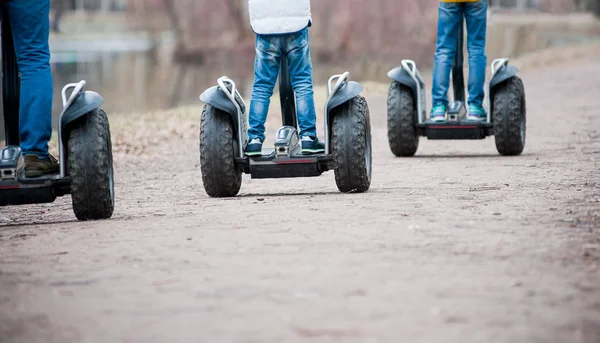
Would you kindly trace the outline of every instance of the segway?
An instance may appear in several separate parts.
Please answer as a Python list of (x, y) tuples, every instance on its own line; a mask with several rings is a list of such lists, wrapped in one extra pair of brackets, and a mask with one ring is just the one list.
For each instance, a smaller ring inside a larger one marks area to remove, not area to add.
[(1, 29), (2, 69), (2, 95), (6, 145), (0, 152), (0, 206), (45, 203), (53, 202), (58, 197), (71, 194), (74, 213), (79, 220), (107, 219), (112, 216), (114, 205), (114, 193), (112, 147), (108, 120), (106, 114), (100, 107), (104, 99), (97, 93), (90, 91), (84, 91), (85, 81), (66, 85), (61, 92), (63, 107), (58, 123), (59, 174), (27, 179), (24, 172), (20, 146), (19, 124), (20, 80), (11, 27), (6, 6), (2, 6)]
[(371, 134), (369, 109), (366, 99), (360, 95), (363, 88), (358, 82), (348, 80), (349, 72), (332, 76), (328, 81), (328, 96), (324, 111), (325, 152), (321, 154), (305, 155), (301, 153), (294, 93), (291, 84), (287, 59), (283, 57), (281, 65), (279, 80), (280, 100), (283, 126), (277, 131), (274, 147), (269, 149), (263, 149), (262, 155), (249, 157), (245, 153), (248, 124), (247, 106), (236, 88), (235, 82), (225, 76), (218, 79), (217, 86), (208, 89), (200, 95), (200, 100), (205, 103), (201, 119), (200, 138), (200, 163), (204, 189), (210, 197), (232, 197), (237, 195), (241, 186), (243, 173), (250, 175), (252, 179), (316, 177), (333, 168), (337, 186), (340, 192), (367, 192), (371, 183)]
[(463, 63), (464, 23), (461, 26), (456, 54), (452, 71), (454, 102), (449, 105), (444, 122), (429, 122), (427, 116), (425, 83), (414, 62), (410, 60), (403, 60), (400, 67), (391, 70), (388, 75), (392, 80), (388, 95), (387, 105), (388, 141), (392, 153), (399, 157), (409, 157), (415, 155), (418, 147), (420, 135), (426, 137), (430, 140), (481, 140), (494, 135), (497, 150), (501, 155), (508, 156), (520, 155), (524, 149), (526, 134), (526, 107), (525, 90), (522, 80), (517, 76), (518, 70), (515, 66), (509, 64), (507, 58), (495, 59), (491, 65), (491, 77), (487, 92), (489, 106), (487, 119), (481, 122), (467, 121), (466, 116)]

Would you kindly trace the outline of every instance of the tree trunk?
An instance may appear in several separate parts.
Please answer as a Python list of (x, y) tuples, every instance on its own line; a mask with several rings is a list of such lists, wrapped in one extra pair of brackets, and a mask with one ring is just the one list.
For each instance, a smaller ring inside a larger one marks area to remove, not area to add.
[(173, 30), (176, 41), (177, 41), (176, 46), (174, 53), (175, 60), (180, 60), (187, 54), (187, 49), (183, 37), (183, 35), (180, 23), (180, 18), (177, 11), (175, 0), (163, 0), (164, 8), (172, 30)]
[(225, 5), (226, 3), (232, 25), (234, 27), (237, 34), (238, 42), (243, 42), (248, 35), (245, 18), (246, 14), (244, 3), (247, 1), (231, 0), (226, 0)]

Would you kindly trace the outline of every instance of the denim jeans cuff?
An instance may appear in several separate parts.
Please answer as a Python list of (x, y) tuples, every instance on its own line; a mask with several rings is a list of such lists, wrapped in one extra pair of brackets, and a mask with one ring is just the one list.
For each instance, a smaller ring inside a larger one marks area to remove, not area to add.
[(47, 152), (45, 153), (37, 151), (30, 150), (21, 151), (23, 156), (30, 155), (35, 155), (39, 157), (40, 159), (44, 159), (48, 157), (49, 154)]

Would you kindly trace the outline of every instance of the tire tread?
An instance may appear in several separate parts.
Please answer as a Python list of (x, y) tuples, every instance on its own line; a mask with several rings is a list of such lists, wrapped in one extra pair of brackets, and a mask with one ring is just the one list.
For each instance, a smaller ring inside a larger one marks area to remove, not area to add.
[[(525, 145), (525, 128), (521, 131), (521, 116), (526, 116), (525, 94), (524, 86), (522, 81), (519, 77), (514, 76), (503, 83), (493, 96), (493, 116), (495, 136), (495, 142), (497, 150), (501, 155), (508, 156), (514, 156), (519, 155), (523, 152)], [(526, 117), (523, 120), (523, 125), (526, 125)]]
[(342, 192), (347, 193), (352, 192), (361, 193), (369, 190), (371, 182), (371, 168), (372, 162), (371, 157), (367, 162), (364, 154), (371, 153), (371, 139), (370, 116), (368, 105), (365, 98), (361, 96), (357, 96), (334, 110), (333, 114), (332, 135), (332, 150), (335, 166), (334, 174), (337, 187)]
[(409, 157), (414, 156), (417, 151), (419, 143), (419, 137), (415, 125), (415, 108), (414, 99), (410, 88), (394, 80), (388, 89), (387, 108), (388, 141), (390, 149), (395, 156), (400, 157)]
[(226, 197), (233, 197), (237, 195), (241, 187), (242, 179), (242, 171), (235, 166), (234, 133), (233, 125), (230, 115), (208, 104), (204, 108), (202, 113), (199, 138), (200, 162), (201, 171), (204, 188), (207, 194), (211, 197), (219, 198)]
[(70, 131), (67, 147), (68, 151), (67, 161), (69, 174), (71, 178), (71, 193), (73, 209), (76, 216), (80, 221), (91, 220), (107, 219), (112, 216), (114, 208), (114, 188), (114, 183), (109, 183), (109, 176), (114, 177), (112, 161), (112, 146), (108, 119), (105, 112), (100, 108), (87, 114), (73, 123), (73, 127)]

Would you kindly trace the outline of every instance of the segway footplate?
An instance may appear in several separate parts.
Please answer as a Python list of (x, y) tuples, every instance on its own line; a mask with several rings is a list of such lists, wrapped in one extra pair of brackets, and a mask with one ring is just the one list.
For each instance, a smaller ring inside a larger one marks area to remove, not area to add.
[(16, 182), (8, 183), (3, 181), (0, 185), (0, 206), (15, 205), (21, 205), (45, 203), (53, 203), (57, 196), (52, 187), (41, 185), (23, 185)]
[(18, 173), (18, 177), (13, 179), (4, 179), (0, 181), (0, 206), (15, 205), (21, 205), (47, 203), (55, 202), (55, 198), (69, 194), (70, 190), (69, 186), (70, 182), (70, 178), (62, 178), (57, 174), (49, 176), (36, 178), (26, 178), (22, 169)]
[(277, 156), (275, 149), (264, 149), (262, 155), (248, 158), (249, 168), (249, 173), (252, 179), (292, 178), (309, 177), (315, 177), (319, 176), (328, 169), (327, 166), (328, 157), (322, 154), (316, 155), (305, 155), (301, 154), (301, 149), (298, 144), (289, 156)]
[(456, 122), (447, 121), (449, 122), (435, 123), (430, 122), (419, 125), (420, 130), (422, 131), (422, 135), (427, 137), (430, 140), (480, 140), (484, 139), (492, 134), (492, 125), (487, 123), (472, 122), (466, 121), (454, 121)]

